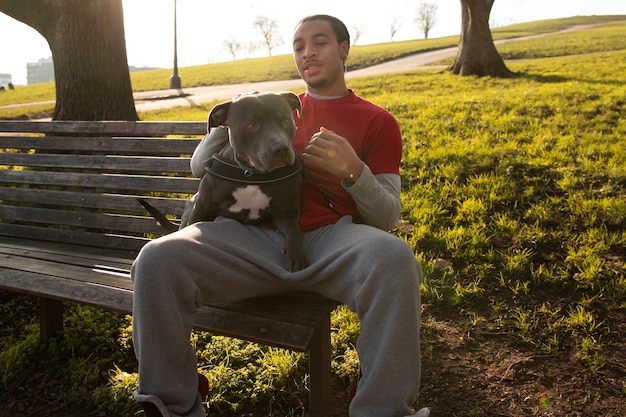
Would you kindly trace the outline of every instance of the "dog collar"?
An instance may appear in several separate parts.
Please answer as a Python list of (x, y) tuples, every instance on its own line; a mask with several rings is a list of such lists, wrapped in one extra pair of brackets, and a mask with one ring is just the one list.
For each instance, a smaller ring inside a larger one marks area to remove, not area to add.
[(205, 170), (209, 174), (226, 180), (243, 183), (256, 184), (279, 182), (286, 180), (296, 175), (301, 174), (303, 166), (301, 158), (297, 154), (293, 164), (272, 170), (268, 172), (261, 172), (255, 169), (243, 167), (220, 159), (218, 155), (213, 155), (206, 165)]

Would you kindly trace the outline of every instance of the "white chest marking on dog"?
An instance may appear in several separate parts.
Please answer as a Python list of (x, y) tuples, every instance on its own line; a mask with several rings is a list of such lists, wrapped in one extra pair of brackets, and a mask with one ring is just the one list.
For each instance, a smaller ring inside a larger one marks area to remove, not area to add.
[(261, 190), (259, 186), (253, 185), (248, 185), (247, 187), (236, 189), (232, 194), (236, 201), (233, 205), (229, 207), (229, 211), (235, 213), (246, 209), (249, 210), (249, 219), (258, 219), (260, 216), (260, 210), (265, 209), (269, 206), (271, 198), (269, 197)]

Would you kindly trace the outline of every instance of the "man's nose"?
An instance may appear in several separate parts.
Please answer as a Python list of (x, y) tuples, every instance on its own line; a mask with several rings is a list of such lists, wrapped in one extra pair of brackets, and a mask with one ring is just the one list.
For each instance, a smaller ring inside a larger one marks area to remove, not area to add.
[(308, 58), (309, 58), (316, 55), (316, 49), (311, 45), (307, 45), (304, 50), (303, 57)]

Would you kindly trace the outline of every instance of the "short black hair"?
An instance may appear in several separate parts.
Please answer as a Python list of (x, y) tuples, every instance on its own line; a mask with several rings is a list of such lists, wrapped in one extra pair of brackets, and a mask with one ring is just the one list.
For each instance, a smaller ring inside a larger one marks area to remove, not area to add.
[(329, 15), (321, 14), (314, 15), (308, 16), (299, 21), (296, 27), (303, 23), (318, 20), (322, 20), (328, 22), (336, 36), (338, 43), (343, 43), (341, 42), (347, 41), (350, 46), (350, 36), (348, 30), (343, 22), (339, 19), (335, 17)]

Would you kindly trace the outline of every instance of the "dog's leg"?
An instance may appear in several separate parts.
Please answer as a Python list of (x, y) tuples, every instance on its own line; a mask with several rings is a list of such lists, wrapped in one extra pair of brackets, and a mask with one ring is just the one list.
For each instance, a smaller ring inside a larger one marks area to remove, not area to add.
[(196, 222), (213, 220), (216, 216), (215, 212), (216, 208), (211, 202), (216, 190), (212, 190), (212, 184), (210, 175), (205, 175), (200, 182), (198, 191), (187, 203), (181, 221), (181, 229)]
[(278, 230), (285, 236), (286, 242), (286, 246), (285, 250), (286, 254), (286, 269), (292, 272), (295, 272), (303, 269), (308, 265), (304, 253), (304, 249), (302, 244), (303, 238), (299, 225), (299, 211), (291, 210), (290, 212), (273, 218), (274, 223)]
[(181, 222), (179, 228), (179, 230), (189, 225), (190, 223), (190, 218), (192, 213), (196, 198), (198, 194), (196, 193), (186, 202), (184, 211), (181, 217)]

